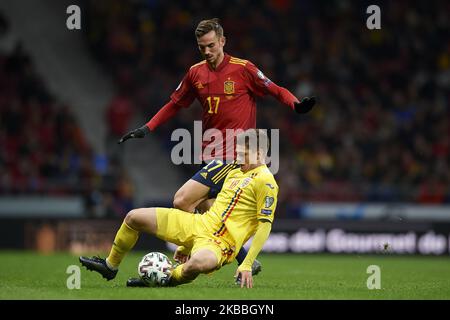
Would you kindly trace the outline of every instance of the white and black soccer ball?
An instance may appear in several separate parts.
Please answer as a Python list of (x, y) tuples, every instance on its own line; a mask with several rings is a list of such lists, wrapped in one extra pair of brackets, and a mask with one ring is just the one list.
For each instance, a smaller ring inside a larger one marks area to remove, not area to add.
[(168, 285), (172, 270), (173, 266), (169, 258), (165, 255), (159, 252), (152, 252), (145, 255), (139, 263), (138, 268), (138, 273), (141, 279), (149, 286), (164, 286)]

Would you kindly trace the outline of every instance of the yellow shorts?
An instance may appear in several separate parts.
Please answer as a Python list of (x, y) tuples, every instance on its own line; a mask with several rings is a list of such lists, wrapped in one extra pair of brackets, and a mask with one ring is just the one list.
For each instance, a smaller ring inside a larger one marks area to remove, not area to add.
[(211, 228), (208, 228), (208, 223), (203, 215), (186, 212), (178, 209), (168, 208), (156, 208), (157, 222), (157, 232), (156, 236), (161, 239), (178, 245), (182, 245), (187, 248), (191, 248), (191, 255), (200, 249), (208, 249), (215, 253), (218, 260), (218, 268), (233, 261), (237, 253), (232, 245), (230, 245), (230, 241), (223, 237), (214, 236)]

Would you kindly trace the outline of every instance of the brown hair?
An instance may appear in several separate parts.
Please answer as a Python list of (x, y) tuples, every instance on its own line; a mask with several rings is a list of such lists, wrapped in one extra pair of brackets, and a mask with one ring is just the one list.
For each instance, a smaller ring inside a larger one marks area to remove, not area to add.
[(211, 31), (215, 31), (217, 36), (222, 38), (223, 34), (223, 29), (219, 22), (219, 18), (215, 18), (207, 20), (202, 20), (198, 25), (195, 31), (195, 35), (197, 39), (208, 33)]
[(259, 152), (266, 156), (270, 147), (270, 142), (267, 133), (267, 129), (248, 129), (237, 134), (236, 141), (237, 139), (237, 144), (241, 145), (245, 142), (245, 148), (250, 150), (251, 145), (250, 140), (254, 140), (252, 141), (257, 143), (253, 145), (253, 149), (255, 146)]

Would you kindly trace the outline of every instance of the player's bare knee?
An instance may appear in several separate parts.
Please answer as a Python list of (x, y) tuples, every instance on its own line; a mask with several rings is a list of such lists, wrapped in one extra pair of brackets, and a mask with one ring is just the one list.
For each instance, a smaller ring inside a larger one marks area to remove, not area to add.
[(134, 209), (130, 211), (129, 211), (125, 217), (124, 221), (128, 226), (132, 228), (136, 228), (137, 227), (136, 224), (137, 224), (136, 220), (136, 216), (138, 212), (139, 209)]
[(127, 225), (132, 228), (138, 231), (144, 231), (148, 232), (153, 233), (154, 225), (156, 225), (155, 217), (154, 208), (142, 208), (140, 209), (134, 209), (129, 212), (126, 216), (124, 220)]
[(174, 208), (182, 210), (182, 202), (180, 198), (179, 198), (175, 195), (174, 199), (173, 200), (173, 206)]
[(177, 192), (174, 197), (173, 203), (173, 207), (180, 210), (187, 211), (189, 212), (190, 210), (191, 204), (188, 200), (184, 195), (183, 192)]

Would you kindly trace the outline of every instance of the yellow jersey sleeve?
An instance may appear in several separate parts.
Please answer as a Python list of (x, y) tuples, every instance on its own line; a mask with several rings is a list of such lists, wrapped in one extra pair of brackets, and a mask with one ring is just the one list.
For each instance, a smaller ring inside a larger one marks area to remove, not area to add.
[(263, 175), (257, 179), (255, 186), (255, 191), (257, 210), (257, 217), (259, 221), (261, 219), (270, 221), (272, 224), (274, 217), (274, 215), (277, 203), (277, 199), (279, 188), (274, 179), (272, 175)]

